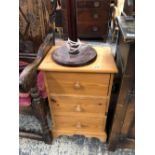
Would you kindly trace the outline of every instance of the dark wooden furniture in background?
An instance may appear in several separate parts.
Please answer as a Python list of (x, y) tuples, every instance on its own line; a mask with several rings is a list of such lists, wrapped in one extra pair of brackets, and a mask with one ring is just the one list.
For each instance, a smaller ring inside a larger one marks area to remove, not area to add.
[(135, 15), (135, 0), (125, 0), (124, 5), (124, 9), (123, 10), (127, 16), (131, 16)]
[[(112, 115), (113, 111), (114, 113), (114, 117), (113, 119), (111, 131), (109, 139), (109, 149), (113, 150), (120, 147), (130, 148), (134, 148), (135, 140), (135, 38), (134, 29), (135, 25), (134, 24), (134, 20), (132, 21), (126, 21), (124, 17), (122, 16), (117, 18), (117, 21), (120, 29), (119, 34), (118, 48), (116, 57), (116, 61), (119, 71), (119, 75), (118, 73), (117, 78), (113, 79), (116, 81), (114, 85), (117, 83), (117, 86), (119, 86), (118, 97), (116, 101), (116, 106), (115, 111), (109, 110), (109, 115)], [(111, 107), (113, 103), (111, 101), (110, 107)]]
[[(77, 24), (78, 34), (79, 38), (104, 38), (102, 39), (106, 40), (108, 34), (109, 28), (109, 24), (111, 16), (111, 12), (110, 5), (111, 0), (77, 0)], [(63, 29), (64, 37), (66, 38), (68, 37), (67, 20), (67, 12), (66, 1), (62, 0), (61, 0), (63, 19)]]
[(19, 25), (20, 41), (22, 38), (22, 41), (27, 41), (27, 40), (33, 44), (33, 53), (37, 53), (38, 49), (40, 45), (43, 41), (46, 35), (49, 31), (51, 29), (50, 16), (52, 10), (52, 6), (48, 5), (51, 4), (50, 1), (51, 0), (19, 0)]
[[(51, 143), (51, 136), (49, 127), (48, 127), (46, 106), (45, 101), (42, 96), (41, 96), (37, 86), (37, 69), (39, 65), (45, 56), (48, 51), (52, 46), (54, 41), (53, 40), (53, 34), (51, 33), (49, 34), (48, 34), (44, 41), (41, 45), (39, 49), (36, 57), (34, 61), (26, 66), (21, 72), (20, 74), (19, 81), (19, 91), (23, 93), (28, 92), (30, 92), (31, 100), (31, 105), (29, 106), (27, 111), (32, 113), (28, 113), (31, 115), (31, 114), (35, 116), (39, 121), (41, 125), (42, 130), (42, 134), (40, 133), (35, 133), (23, 131), (20, 130), (20, 134), (19, 132), (20, 137), (24, 137), (31, 138), (35, 139), (42, 140), (46, 143)], [(25, 109), (20, 109), (21, 114), (22, 113), (24, 113)]]
[(50, 15), (52, 15), (53, 11), (50, 0), (19, 0), (19, 56), (19, 62), (23, 61), (26, 65), (20, 65), (19, 70), (20, 68), (19, 89), (20, 93), (25, 93), (30, 94), (31, 98), (31, 105), (29, 106), (25, 106), (21, 104), (20, 103), (19, 112), (22, 113), (29, 115), (33, 114), (33, 115), (37, 117), (41, 124), (42, 129), (43, 133), (40, 135), (37, 133), (28, 132), (25, 130), (20, 131), (19, 135), (23, 137), (29, 137), (37, 139), (41, 139), (45, 141), (46, 143), (50, 143), (51, 142), (51, 138), (47, 122), (46, 111), (45, 113), (46, 106), (45, 101), (42, 96), (41, 96), (37, 86), (37, 68), (49, 49), (54, 43), (54, 37), (52, 31), (53, 27), (51, 25), (50, 19)]

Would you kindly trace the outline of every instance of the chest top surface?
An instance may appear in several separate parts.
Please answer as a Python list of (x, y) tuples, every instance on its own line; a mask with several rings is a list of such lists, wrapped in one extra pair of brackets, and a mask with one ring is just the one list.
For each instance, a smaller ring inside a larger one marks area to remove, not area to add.
[(117, 68), (112, 54), (111, 49), (110, 47), (93, 47), (96, 51), (97, 52), (97, 56), (96, 60), (92, 63), (81, 67), (66, 67), (58, 64), (51, 58), (51, 54), (55, 49), (59, 47), (60, 46), (53, 46), (48, 53), (42, 62), (39, 67), (39, 70), (45, 71), (58, 72), (79, 72), (102, 73), (117, 73)]

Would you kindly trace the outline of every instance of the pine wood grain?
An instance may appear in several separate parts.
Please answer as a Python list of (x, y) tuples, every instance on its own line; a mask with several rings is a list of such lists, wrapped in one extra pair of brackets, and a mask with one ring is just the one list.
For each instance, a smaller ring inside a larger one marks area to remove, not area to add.
[(61, 135), (72, 135), (76, 134), (80, 135), (84, 135), (88, 137), (94, 137), (98, 138), (103, 142), (105, 142), (107, 136), (105, 131), (106, 119), (106, 115), (108, 111), (109, 105), (109, 100), (111, 93), (112, 86), (113, 80), (113, 74), (117, 72), (117, 70), (111, 51), (110, 47), (95, 47), (97, 54), (97, 59), (91, 64), (81, 67), (65, 67), (57, 64), (51, 59), (51, 55), (52, 51), (60, 46), (56, 46), (51, 49), (41, 64), (39, 68), (41, 70), (44, 72), (44, 77), (46, 88), (48, 93), (48, 97), (49, 103), (52, 119), (53, 128), (52, 132), (54, 137)]
[(105, 117), (95, 117), (93, 114), (92, 116), (85, 114), (76, 114), (72, 115), (64, 115), (58, 116), (60, 115), (54, 115), (54, 129), (58, 129), (57, 130), (61, 129), (65, 129), (71, 131), (69, 130), (74, 130), (81, 131), (79, 130), (87, 131), (91, 131), (96, 132), (100, 131), (101, 132), (105, 130), (106, 119), (106, 115)]
[(109, 82), (108, 95), (109, 98), (108, 99), (107, 103), (106, 112), (108, 112), (110, 99), (111, 93), (113, 82), (113, 74), (111, 74)]
[(57, 64), (53, 61), (51, 57), (51, 53), (57, 48), (60, 46), (54, 46), (48, 53), (44, 60), (42, 62), (40, 66), (39, 65), (39, 70), (47, 71), (66, 72), (82, 72), (99, 73), (117, 73), (117, 68), (112, 54), (111, 49), (110, 47), (94, 47), (97, 53), (97, 57), (95, 61), (92, 63), (88, 65), (80, 67), (68, 67), (62, 66), (58, 64)]
[(63, 73), (51, 72), (46, 72), (46, 78), (48, 85), (49, 91), (50, 93), (61, 94), (72, 94), (81, 95), (85, 94), (86, 95), (106, 96), (108, 95), (108, 91), (110, 76), (110, 74), (95, 74), (77, 73)]
[(70, 96), (64, 95), (51, 94), (51, 101), (50, 103), (53, 110), (52, 110), (54, 115), (66, 115), (71, 114), (69, 115), (86, 114), (91, 116), (94, 115), (96, 117), (104, 117), (104, 115), (106, 112), (107, 103), (108, 99), (103, 97), (97, 97), (93, 96), (93, 97), (80, 96), (80, 97), (75, 95)]

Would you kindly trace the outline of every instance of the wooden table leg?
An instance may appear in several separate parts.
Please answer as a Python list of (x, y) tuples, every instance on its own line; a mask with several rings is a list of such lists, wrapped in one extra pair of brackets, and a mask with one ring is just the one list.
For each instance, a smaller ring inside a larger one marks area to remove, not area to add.
[(52, 135), (49, 129), (46, 115), (45, 107), (45, 103), (43, 99), (42, 97), (41, 99), (41, 97), (37, 88), (38, 87), (32, 87), (30, 93), (31, 91), (32, 101), (32, 107), (36, 117), (37, 117), (37, 118), (41, 123), (42, 128), (43, 132), (43, 138), (45, 142), (46, 143), (50, 144), (52, 141)]

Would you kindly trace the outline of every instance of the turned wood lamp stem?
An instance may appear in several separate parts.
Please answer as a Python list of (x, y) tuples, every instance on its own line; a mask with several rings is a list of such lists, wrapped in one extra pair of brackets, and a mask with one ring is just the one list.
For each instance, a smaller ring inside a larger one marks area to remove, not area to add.
[(76, 18), (77, 20), (76, 15), (76, 0), (67, 0), (67, 8), (68, 22), (68, 31), (69, 39), (75, 42), (77, 42), (77, 22)]
[(77, 27), (76, 4), (76, 0), (66, 0), (67, 6), (68, 24), (68, 35), (69, 37), (67, 42), (59, 48), (56, 49), (52, 54), (52, 59), (57, 63), (61, 65), (73, 67), (81, 66), (86, 65), (92, 62), (96, 59), (97, 55), (95, 50), (90, 46), (85, 44), (82, 44), (78, 38), (77, 33)]

